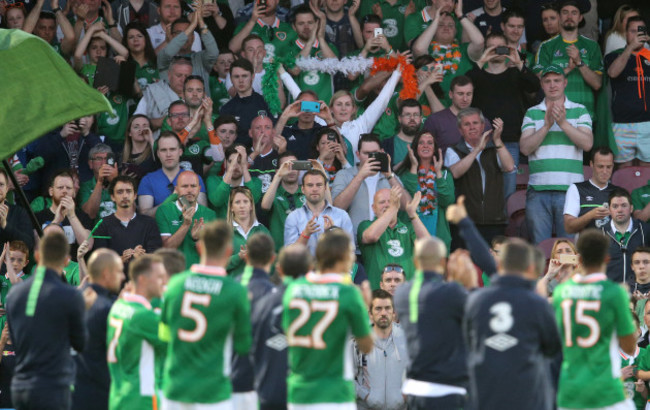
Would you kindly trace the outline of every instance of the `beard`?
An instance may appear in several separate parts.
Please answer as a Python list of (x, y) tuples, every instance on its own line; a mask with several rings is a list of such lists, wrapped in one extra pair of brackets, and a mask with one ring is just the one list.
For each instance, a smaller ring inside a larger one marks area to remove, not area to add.
[(403, 125), (402, 124), (401, 129), (404, 134), (408, 136), (415, 136), (415, 134), (419, 131), (420, 127), (420, 124), (419, 124), (415, 126)]
[(572, 22), (568, 22), (562, 25), (562, 29), (566, 31), (572, 31), (577, 29), (577, 24), (576, 24)]

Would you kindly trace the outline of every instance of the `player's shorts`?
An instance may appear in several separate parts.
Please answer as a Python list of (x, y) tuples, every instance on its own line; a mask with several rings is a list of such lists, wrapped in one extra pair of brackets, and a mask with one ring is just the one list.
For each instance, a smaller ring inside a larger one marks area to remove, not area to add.
[(619, 152), (615, 157), (615, 162), (619, 163), (631, 161), (636, 158), (645, 162), (650, 162), (650, 122), (641, 122), (639, 123), (613, 123), (612, 126), (616, 144)]
[(256, 391), (249, 391), (251, 392), (237, 393), (232, 393), (231, 397), (235, 410), (254, 410), (258, 409), (258, 396)]
[[(627, 399), (627, 400), (620, 402), (614, 404), (609, 406), (596, 408), (584, 409), (585, 410), (635, 410), (636, 408), (635, 404), (631, 399)], [(575, 409), (559, 407), (559, 410), (573, 410)]]
[(288, 410), (358, 410), (355, 402), (351, 402), (349, 403), (331, 403), (309, 404), (288, 404)]
[(163, 396), (161, 399), (161, 410), (235, 410), (235, 408), (232, 399), (230, 399), (216, 403), (189, 403), (179, 402), (167, 399)]

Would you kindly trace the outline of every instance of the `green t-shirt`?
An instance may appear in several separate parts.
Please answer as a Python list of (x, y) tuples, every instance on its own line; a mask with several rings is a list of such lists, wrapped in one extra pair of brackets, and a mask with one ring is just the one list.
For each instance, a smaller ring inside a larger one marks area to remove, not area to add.
[(82, 75), (87, 81), (90, 86), (93, 87), (94, 82), (94, 78), (96, 73), (97, 66), (94, 64), (85, 64), (82, 66), (81, 73)]
[(156, 66), (145, 62), (145, 66), (140, 66), (139, 63), (135, 62), (136, 68), (135, 73), (135, 77), (139, 85), (143, 91), (149, 84), (153, 84), (159, 80), (159, 73)]
[(155, 373), (154, 358), (157, 352), (164, 350), (167, 345), (158, 338), (159, 316), (152, 310), (149, 302), (142, 295), (126, 294), (113, 304), (108, 316), (107, 337), (106, 343), (108, 347), (107, 356), (108, 367), (111, 378), (109, 401), (109, 409), (114, 410), (127, 409), (151, 409), (155, 399)]
[(227, 90), (225, 85), (225, 81), (220, 80), (214, 76), (209, 76), (209, 85), (210, 89), (211, 97), (213, 101), (213, 113), (218, 114), (222, 106), (226, 104), (231, 98)]
[(403, 140), (397, 136), (395, 136), (393, 142), (394, 140), (394, 151), (392, 159), (393, 163), (397, 164), (403, 161), (407, 157), (408, 153), (408, 148), (411, 144)]
[(645, 186), (640, 187), (633, 190), (631, 194), (632, 200), (632, 204), (635, 210), (643, 210), (648, 203), (650, 203), (650, 180), (649, 183)]
[[(295, 40), (297, 36), (290, 23), (282, 22), (277, 19), (272, 26), (267, 26), (259, 19), (252, 29), (250, 34), (256, 34), (262, 38), (265, 44), (265, 48), (267, 53), (267, 58), (271, 59), (277, 55), (281, 56), (285, 55), (287, 45)], [(242, 22), (237, 26), (233, 35), (235, 35), (239, 33), (248, 22)]]
[(596, 408), (609, 406), (625, 400), (623, 385), (620, 376), (620, 362), (611, 356), (612, 343), (616, 343), (615, 338), (629, 335), (635, 333), (635, 327), (630, 310), (628, 293), (620, 284), (609, 281), (604, 274), (593, 274), (585, 277), (576, 275), (556, 288), (553, 294), (553, 304), (563, 344), (563, 360), (559, 383), (558, 406), (566, 408)]
[[(619, 348), (619, 353), (622, 358), (621, 363), (621, 368), (625, 367), (629, 365), (634, 365), (638, 366), (640, 370), (648, 370), (647, 366), (648, 364), (648, 351), (644, 348), (637, 347), (636, 355), (634, 357), (628, 356), (622, 353)], [(641, 410), (645, 409), (646, 401), (640, 393), (636, 391), (635, 385), (636, 379), (635, 377), (631, 377), (623, 381), (625, 391), (625, 397), (634, 401), (636, 408)]]
[(173, 276), (170, 280), (164, 299), (159, 330), (159, 337), (168, 343), (163, 380), (163, 392), (165, 397), (171, 400), (189, 403), (216, 403), (230, 398), (232, 388), (229, 375), (232, 350), (238, 354), (247, 354), (252, 344), (250, 313), (250, 305), (246, 289), (232, 278), (226, 276), (226, 272), (223, 268), (195, 265), (190, 270)]
[(463, 75), (468, 71), (473, 68), (474, 64), (468, 54), (468, 49), (469, 43), (464, 43), (460, 44), (455, 43), (448, 47), (432, 42), (429, 48), (429, 52), (434, 58), (436, 62), (442, 64), (444, 76), (443, 80), (440, 84), (444, 97), (440, 99), (441, 103), (447, 107), (452, 103), (449, 97), (449, 90), (451, 82), (456, 76)]
[[(404, 50), (407, 48), (404, 38), (405, 19), (404, 14), (405, 10), (408, 5), (410, 0), (397, 0), (393, 6), (385, 0), (379, 0), (383, 16), (382, 23), (383, 32), (391, 46), (396, 50)], [(373, 14), (372, 7), (376, 2), (362, 1), (358, 13), (361, 18), (369, 14)]]
[(368, 244), (363, 244), (362, 239), (363, 233), (376, 219), (376, 217), (373, 221), (367, 220), (361, 222), (358, 227), (357, 234), (357, 240), (363, 257), (364, 265), (372, 290), (380, 289), (381, 275), (385, 266), (391, 263), (395, 263), (400, 265), (404, 268), (406, 280), (410, 280), (413, 276), (415, 269), (413, 263), (413, 245), (416, 238), (414, 230), (409, 226), (398, 220), (397, 224), (392, 229), (389, 225), (377, 242)]
[[(108, 189), (102, 189), (99, 208), (97, 215), (96, 220), (104, 218), (116, 212), (116, 204), (112, 200)], [(94, 190), (97, 182), (93, 175), (93, 178), (81, 184), (79, 194), (82, 206), (88, 201)]]
[(108, 93), (106, 97), (112, 108), (112, 115), (107, 112), (103, 112), (98, 115), (97, 125), (99, 134), (104, 135), (112, 142), (118, 146), (124, 143), (129, 116), (129, 111), (131, 106), (134, 105), (134, 101), (126, 98), (119, 94), (114, 94)]
[[(2, 304), (2, 308), (6, 310), (6, 298), (12, 286), (11, 281), (5, 275), (1, 275), (0, 278), (0, 301)], [(0, 317), (0, 332), (4, 328), (7, 318), (6, 314)], [(23, 280), (27, 280), (32, 274), (23, 273), (19, 278)]]
[[(540, 44), (537, 52), (533, 71), (537, 73), (541, 72), (547, 66), (554, 64), (564, 68), (568, 67), (570, 59), (566, 51), (567, 47), (572, 44), (576, 46), (580, 52), (581, 59), (592, 71), (602, 75), (603, 69), (603, 64), (601, 51), (598, 43), (586, 37), (580, 35), (576, 41), (572, 42), (565, 41), (560, 34)], [(584, 105), (587, 109), (591, 117), (594, 118), (595, 106), (594, 90), (589, 86), (582, 76), (578, 68), (574, 68), (567, 76), (567, 85), (565, 91), (566, 97), (571, 101)]]
[(356, 401), (352, 367), (348, 362), (346, 349), (349, 335), (360, 338), (370, 334), (366, 307), (359, 291), (352, 283), (350, 276), (333, 273), (319, 274), (309, 273), (305, 277), (291, 281), (283, 297), (283, 324), (289, 347), (288, 403), (303, 404), (332, 403), (348, 403)]
[(280, 185), (277, 190), (270, 212), (271, 213), (269, 226), (271, 235), (274, 240), (276, 251), (277, 252), (281, 249), (284, 244), (284, 227), (286, 219), (289, 213), (305, 204), (305, 197), (300, 188), (293, 194), (288, 193), (280, 183)]
[[(320, 100), (325, 101), (330, 101), (333, 93), (333, 77), (329, 74), (314, 70), (310, 71), (301, 71), (294, 79), (301, 90), (311, 90), (315, 92)], [(288, 54), (293, 58), (297, 58), (304, 47), (303, 43), (298, 38), (287, 45)], [(322, 52), (316, 42), (310, 51), (310, 56), (322, 59)], [(330, 43), (328, 45), (336, 55), (338, 51), (334, 45)]]
[(77, 262), (71, 261), (67, 265), (64, 269), (63, 268), (67, 283), (75, 287), (80, 285), (79, 270), (79, 266)]
[[(216, 213), (217, 219), (226, 219), (227, 213), (228, 201), (230, 196), (231, 186), (223, 182), (223, 177), (218, 175), (219, 168), (213, 165), (206, 180), (206, 188), (208, 195), (208, 199), (211, 207)], [(261, 200), (262, 192), (262, 183), (260, 179), (253, 176), (250, 181), (244, 183), (244, 185), (250, 189), (255, 203), (257, 204)]]
[(233, 239), (232, 243), (233, 249), (233, 253), (226, 269), (229, 276), (236, 277), (243, 273), (246, 262), (238, 256), (241, 246), (246, 246), (247, 239), (252, 235), (259, 232), (270, 235), (270, 233), (266, 227), (258, 222), (251, 228), (246, 236), (243, 235), (237, 227), (233, 226)]
[[(418, 8), (419, 11), (413, 13), (406, 17), (404, 31), (404, 39), (406, 44), (412, 41), (422, 34), (432, 21), (432, 18), (424, 8)], [(460, 41), (462, 37), (462, 31), (463, 33), (462, 25), (455, 15), (452, 15), (455, 21), (457, 34), (456, 35), (456, 40)]]
[[(178, 201), (162, 203), (158, 208), (156, 212), (155, 218), (162, 237), (173, 235), (181, 226), (183, 222), (182, 209), (178, 204)], [(191, 265), (199, 262), (199, 256), (196, 248), (196, 244), (191, 236), (191, 226), (178, 249), (185, 255), (186, 261), (186, 265), (189, 269)], [(203, 218), (205, 224), (216, 219), (216, 214), (210, 209), (197, 203), (197, 209), (193, 217), (193, 221)]]

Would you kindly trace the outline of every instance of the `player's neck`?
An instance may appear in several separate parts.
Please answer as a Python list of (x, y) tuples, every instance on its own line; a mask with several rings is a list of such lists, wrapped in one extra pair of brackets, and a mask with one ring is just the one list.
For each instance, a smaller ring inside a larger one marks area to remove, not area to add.
[(148, 301), (150, 302), (153, 298), (150, 294), (149, 296), (144, 290), (137, 287), (136, 287), (133, 293), (136, 295), (142, 296), (143, 297)]
[(200, 265), (207, 266), (225, 268), (227, 265), (229, 261), (230, 256), (229, 256), (225, 258), (211, 258), (206, 256), (202, 256), (200, 259)]

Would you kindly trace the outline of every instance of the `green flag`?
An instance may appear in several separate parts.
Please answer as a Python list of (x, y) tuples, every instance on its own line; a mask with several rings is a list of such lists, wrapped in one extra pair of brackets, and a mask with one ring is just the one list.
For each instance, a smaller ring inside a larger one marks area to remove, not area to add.
[(52, 47), (40, 38), (16, 29), (8, 30), (0, 29), (0, 142), (0, 160), (8, 157), (25, 145), (61, 125), (76, 118), (111, 110), (111, 106), (102, 94), (87, 85)]

